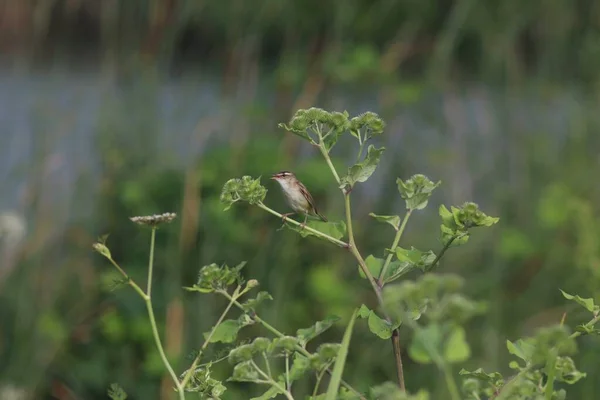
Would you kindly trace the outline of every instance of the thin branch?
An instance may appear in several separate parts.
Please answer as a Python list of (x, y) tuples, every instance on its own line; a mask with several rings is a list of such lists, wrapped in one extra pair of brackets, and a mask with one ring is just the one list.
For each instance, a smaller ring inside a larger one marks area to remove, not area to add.
[(397, 248), (406, 226), (407, 222), (411, 215), (413, 211), (412, 209), (408, 209), (406, 214), (396, 234), (388, 255), (381, 270), (378, 280), (378, 285), (382, 288), (385, 275), (393, 257), (395, 249)]
[(191, 378), (201, 358), (203, 352), (207, 347), (218, 326), (222, 323), (223, 320), (230, 310), (232, 306), (234, 301), (238, 298), (240, 286), (238, 286), (234, 291), (233, 295), (230, 299), (229, 303), (211, 330), (200, 349), (192, 364), (186, 373), (181, 383), (182, 388), (186, 389), (185, 388), (187, 384)]
[[(254, 313), (252, 317), (255, 321), (259, 323), (276, 336), (280, 338), (285, 336), (285, 335), (267, 322)], [(342, 379), (342, 385), (346, 388), (352, 392), (362, 400), (367, 400), (359, 391), (352, 387), (352, 386)], [(294, 349), (297, 352), (305, 356), (306, 357), (310, 357), (312, 354), (302, 347), (303, 346), (296, 345)], [(224, 290), (220, 290), (216, 292), (228, 298), (231, 302), (232, 298), (231, 295)], [(247, 312), (241, 303), (234, 299), (233, 304), (242, 311)], [(331, 370), (327, 368), (327, 373), (331, 376)]]
[[(303, 229), (310, 232), (319, 237), (329, 241), (343, 248), (348, 248), (349, 245), (347, 243), (326, 234), (308, 226), (304, 226)], [(260, 202), (261, 203), (257, 203), (257, 206), (262, 209), (280, 218), (283, 218), (283, 215), (277, 212)], [(287, 218), (286, 221), (290, 222), (300, 227), (302, 224), (292, 219)]]

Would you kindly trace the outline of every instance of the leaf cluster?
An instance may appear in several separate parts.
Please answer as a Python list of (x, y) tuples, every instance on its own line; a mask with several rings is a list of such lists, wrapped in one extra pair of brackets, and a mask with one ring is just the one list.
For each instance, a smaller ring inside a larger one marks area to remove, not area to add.
[(440, 206), (439, 213), (442, 219), (441, 232), (443, 244), (449, 246), (456, 246), (461, 245), (467, 242), (470, 234), (469, 229), (477, 227), (492, 226), (498, 222), (499, 218), (488, 216), (479, 209), (478, 205), (472, 202), (465, 202), (462, 206), (458, 207), (451, 206), (450, 211), (443, 205)]
[(228, 180), (224, 185), (220, 196), (220, 200), (225, 206), (225, 210), (229, 209), (233, 204), (239, 201), (244, 201), (250, 204), (257, 204), (262, 202), (266, 196), (267, 190), (260, 182), (260, 178), (254, 179), (249, 176), (244, 176), (241, 178), (236, 178)]

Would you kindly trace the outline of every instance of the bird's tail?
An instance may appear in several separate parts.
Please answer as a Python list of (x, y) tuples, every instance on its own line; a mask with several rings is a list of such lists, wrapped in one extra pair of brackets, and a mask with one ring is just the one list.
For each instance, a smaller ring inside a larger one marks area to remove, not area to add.
[(326, 218), (322, 215), (320, 213), (316, 212), (316, 215), (324, 222), (328, 222), (327, 218)]

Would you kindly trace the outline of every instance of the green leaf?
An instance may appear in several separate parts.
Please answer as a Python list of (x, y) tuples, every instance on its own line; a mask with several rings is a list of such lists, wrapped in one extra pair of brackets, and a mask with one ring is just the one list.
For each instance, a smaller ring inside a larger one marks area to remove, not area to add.
[(466, 202), (460, 207), (451, 206), (450, 211), (443, 205), (440, 206), (439, 213), (442, 219), (441, 231), (442, 237), (442, 241), (444, 245), (458, 246), (467, 242), (469, 238), (469, 229), (477, 227), (491, 226), (497, 223), (499, 219), (487, 216), (486, 214), (479, 210), (477, 204), (470, 202)]
[(387, 223), (394, 227), (395, 230), (397, 231), (399, 228), (401, 220), (399, 216), (395, 215), (390, 216), (386, 215), (377, 215), (373, 213), (369, 213), (369, 217), (370, 216), (376, 219), (377, 221)]
[(438, 187), (441, 183), (441, 181), (435, 183), (424, 175), (420, 174), (416, 174), (406, 181), (402, 181), (399, 177), (397, 180), (397, 185), (401, 196), (405, 201), (407, 210), (420, 210), (426, 207), (429, 199), (434, 189)]
[(120, 385), (116, 383), (112, 383), (109, 388), (107, 392), (107, 393), (111, 400), (126, 400), (128, 396), (127, 395), (126, 393)]
[(227, 210), (235, 203), (239, 201), (244, 201), (250, 204), (256, 204), (263, 201), (268, 190), (260, 184), (260, 178), (254, 179), (249, 176), (244, 176), (240, 179), (230, 179), (225, 183), (221, 192), (220, 200), (225, 206), (225, 210)]
[(534, 351), (534, 346), (528, 343), (521, 339), (516, 342), (512, 342), (507, 339), (507, 348), (510, 353), (527, 362), (530, 361)]
[(282, 394), (283, 392), (276, 386), (271, 386), (269, 389), (260, 396), (251, 398), (250, 400), (268, 400), (277, 397), (278, 394)]
[(363, 304), (362, 304), (358, 311), (358, 313), (357, 317), (360, 318), (368, 318), (371, 312), (371, 311), (368, 307)]
[[(217, 326), (213, 334), (210, 339), (210, 343), (222, 342), (223, 343), (231, 343), (235, 340), (240, 329), (241, 328), (238, 321), (229, 319), (231, 320), (226, 320)], [(207, 339), (211, 332), (204, 333), (204, 338)]]
[(462, 362), (466, 360), (470, 357), (471, 353), (470, 348), (465, 338), (465, 333), (464, 328), (457, 326), (452, 329), (452, 330), (446, 340), (444, 348), (444, 357), (447, 362), (451, 363)]
[(395, 251), (398, 261), (412, 264), (414, 268), (418, 268), (423, 271), (433, 263), (436, 259), (436, 255), (431, 251), (423, 252), (413, 247), (410, 249), (405, 249), (401, 247), (397, 247)]
[(357, 316), (358, 310), (355, 310), (347, 327), (335, 362), (326, 394), (326, 400), (336, 400), (342, 378), (343, 373), (353, 328)]
[(458, 375), (474, 378), (479, 380), (490, 384), (495, 387), (500, 387), (504, 384), (504, 380), (501, 374), (497, 372), (490, 373), (486, 373), (482, 368), (477, 368), (479, 369), (472, 371), (468, 371), (462, 368)]
[(315, 324), (308, 328), (302, 329), (298, 329), (296, 335), (302, 346), (305, 346), (308, 342), (327, 330), (336, 322), (341, 318), (334, 316), (329, 316), (324, 320), (316, 322)]
[[(367, 267), (373, 276), (376, 277), (379, 275), (381, 270), (383, 266), (384, 260), (379, 258), (374, 257), (373, 255), (370, 255), (365, 258), (365, 263)], [(359, 265), (358, 268), (360, 277), (366, 280), (366, 276), (363, 272)]]
[(390, 264), (386, 272), (386, 276), (384, 278), (384, 283), (389, 283), (395, 281), (416, 268), (416, 265), (408, 262), (393, 261)]
[(581, 325), (577, 325), (575, 329), (577, 332), (581, 332), (582, 334), (593, 335), (600, 335), (600, 330), (596, 329), (592, 326), (590, 326), (587, 324), (579, 324)]
[(253, 366), (251, 361), (247, 361), (238, 364), (234, 367), (232, 376), (228, 379), (229, 381), (246, 382), (254, 382), (260, 379), (259, 375), (257, 371)]
[(384, 319), (381, 318), (374, 313), (376, 312), (371, 311), (368, 317), (368, 324), (370, 331), (382, 339), (387, 339), (391, 338), (393, 329), (390, 323)]
[(582, 372), (578, 371), (573, 360), (569, 357), (558, 357), (555, 364), (556, 376), (556, 380), (562, 382), (570, 384), (574, 384), (581, 379), (586, 377), (587, 374)]
[(420, 390), (416, 393), (411, 395), (407, 392), (400, 390), (400, 389), (397, 383), (389, 382), (384, 383), (373, 387), (370, 390), (371, 397), (370, 398), (380, 400), (430, 400), (429, 393), (424, 390)]
[(349, 129), (352, 135), (364, 143), (372, 137), (382, 134), (385, 127), (385, 122), (376, 113), (370, 112), (366, 112), (350, 120)]
[(242, 304), (243, 309), (246, 311), (254, 310), (255, 311), (256, 309), (263, 301), (268, 300), (273, 300), (273, 298), (269, 293), (265, 291), (262, 291), (257, 294), (256, 298), (247, 300), (246, 302)]
[(427, 364), (431, 363), (436, 359), (440, 360), (439, 350), (441, 346), (442, 335), (439, 326), (435, 324), (431, 324), (417, 331), (416, 331), (408, 350), (409, 356), (415, 361), (422, 364)]
[(310, 368), (310, 362), (308, 358), (298, 353), (295, 353), (293, 362), (289, 372), (289, 378), (290, 382), (295, 381), (303, 377)]
[(358, 182), (364, 182), (373, 174), (385, 149), (384, 146), (378, 149), (371, 145), (368, 148), (366, 158), (361, 162), (356, 164), (348, 169), (348, 173), (347, 176), (343, 177), (341, 181), (341, 188), (344, 188), (348, 186), (353, 187)]
[[(345, 222), (341, 221), (337, 222), (328, 222), (309, 220), (306, 225), (320, 232), (330, 236), (336, 239), (340, 239), (345, 236), (346, 232), (346, 226)], [(286, 227), (299, 233), (302, 237), (317, 236), (311, 232), (296, 225), (290, 223), (286, 223)]]
[(594, 300), (591, 298), (583, 298), (578, 295), (572, 295), (567, 293), (560, 289), (559, 289), (564, 297), (569, 300), (573, 300), (574, 301), (585, 308), (589, 311), (593, 313), (597, 313), (600, 309), (600, 306), (594, 304)]

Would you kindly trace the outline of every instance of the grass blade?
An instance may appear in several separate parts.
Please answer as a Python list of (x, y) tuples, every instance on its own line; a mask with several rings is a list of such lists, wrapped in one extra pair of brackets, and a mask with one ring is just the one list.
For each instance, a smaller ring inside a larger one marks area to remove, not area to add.
[(330, 382), (326, 394), (325, 400), (336, 400), (343, 373), (347, 355), (354, 324), (357, 316), (357, 310), (355, 310), (344, 334), (340, 349), (335, 362)]

